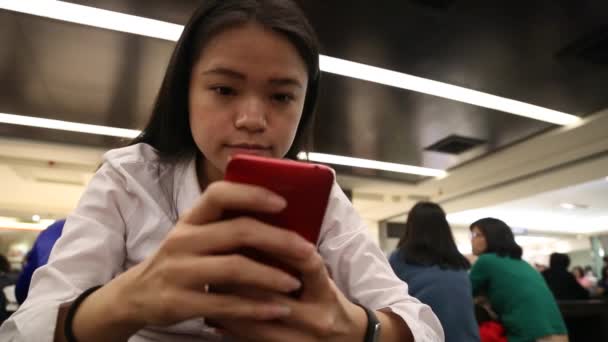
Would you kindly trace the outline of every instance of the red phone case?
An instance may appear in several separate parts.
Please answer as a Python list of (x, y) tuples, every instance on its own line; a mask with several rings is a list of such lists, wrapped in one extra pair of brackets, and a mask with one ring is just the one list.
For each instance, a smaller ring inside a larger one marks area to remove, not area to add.
[[(334, 175), (331, 169), (321, 165), (247, 155), (235, 155), (230, 161), (227, 167), (224, 178), (227, 181), (260, 186), (268, 189), (285, 198), (288, 203), (286, 208), (279, 213), (272, 214), (249, 212), (227, 212), (223, 214), (225, 219), (243, 216), (249, 216), (276, 227), (292, 230), (316, 245), (325, 213), (334, 179)], [(241, 248), (236, 252), (265, 264), (279, 268), (297, 277), (299, 273), (292, 269), (275, 257), (250, 248)], [(232, 291), (231, 286), (209, 285), (209, 292), (228, 293)], [(302, 288), (289, 294), (295, 298), (299, 298)], [(213, 325), (212, 321), (207, 323)]]
[(322, 165), (298, 162), (289, 160), (267, 158), (248, 155), (235, 155), (228, 164), (224, 179), (228, 181), (262, 186), (278, 194), (286, 199), (288, 203), (287, 207), (279, 213), (275, 214), (245, 213), (230, 213), (230, 216), (248, 215), (274, 226), (291, 230), (296, 232), (312, 243), (316, 245), (325, 213), (334, 179), (334, 175), (331, 169)]

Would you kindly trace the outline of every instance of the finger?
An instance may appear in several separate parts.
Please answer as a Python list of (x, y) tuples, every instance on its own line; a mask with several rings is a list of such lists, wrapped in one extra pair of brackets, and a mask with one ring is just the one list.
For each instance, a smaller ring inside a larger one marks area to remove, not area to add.
[(266, 321), (236, 320), (219, 320), (213, 323), (215, 323), (230, 336), (237, 338), (239, 340), (255, 342), (282, 342), (286, 341), (295, 342), (308, 342), (317, 341), (313, 335), (286, 325), (280, 322)]
[(344, 318), (343, 314), (345, 313), (341, 308), (343, 301), (338, 298), (339, 293), (333, 292), (333, 298), (323, 294), (324, 299), (315, 298), (314, 302), (303, 298), (297, 299), (287, 298), (284, 296), (277, 296), (272, 299), (272, 303), (279, 303), (291, 308), (291, 313), (285, 321), (289, 326), (309, 333), (315, 336), (326, 338), (339, 332), (345, 332), (349, 329), (348, 325), (344, 324), (346, 321), (342, 319), (336, 319), (339, 317)]
[(191, 229), (183, 229), (172, 232), (165, 242), (164, 248), (171, 252), (178, 253), (217, 254), (230, 253), (242, 248), (251, 248), (281, 258), (291, 258), (295, 259), (308, 258), (314, 251), (316, 247), (294, 232), (274, 227), (253, 219), (245, 217), (213, 223), (203, 226), (191, 226)]
[(285, 199), (274, 193), (261, 187), (222, 181), (218, 181), (210, 184), (194, 205), (180, 220), (189, 224), (202, 224), (215, 221), (220, 219), (226, 210), (238, 210), (258, 212), (278, 212), (285, 208), (287, 204)]
[(270, 320), (274, 320), (287, 317), (291, 312), (290, 308), (278, 303), (269, 303), (227, 294), (203, 293), (199, 291), (180, 291), (172, 295), (167, 295), (162, 299), (171, 304), (170, 308), (173, 312), (167, 313), (174, 317), (180, 318), (184, 320), (196, 317), (204, 317), (212, 320), (233, 319), (242, 319), (258, 321)]
[(173, 263), (168, 273), (168, 277), (173, 277), (175, 282), (193, 289), (200, 289), (205, 285), (210, 284), (229, 285), (238, 285), (244, 288), (260, 288), (268, 291), (289, 293), (301, 287), (301, 282), (294, 277), (283, 271), (252, 260), (240, 255), (222, 255), (220, 256), (192, 257), (183, 258), (177, 262)]
[[(226, 293), (259, 301), (269, 303), (274, 303), (283, 304), (287, 306), (291, 307), (292, 301), (297, 300), (289, 294), (282, 293), (275, 291), (270, 291), (266, 289), (263, 289), (250, 286), (234, 285), (221, 285), (223, 286), (216, 287), (215, 290), (220, 293)], [(292, 309), (292, 315), (293, 313), (293, 307)]]
[(318, 252), (314, 251), (305, 258), (284, 258), (280, 259), (281, 262), (298, 273), (303, 285), (303, 295), (312, 294), (316, 297), (318, 297), (322, 294), (327, 294), (332, 285), (331, 280), (323, 259)]

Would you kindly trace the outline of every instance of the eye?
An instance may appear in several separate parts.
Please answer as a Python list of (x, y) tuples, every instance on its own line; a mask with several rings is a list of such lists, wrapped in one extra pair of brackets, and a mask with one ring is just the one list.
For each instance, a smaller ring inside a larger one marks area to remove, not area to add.
[(278, 93), (272, 95), (272, 100), (281, 103), (286, 103), (290, 102), (295, 98), (291, 95), (286, 93)]
[(230, 87), (224, 86), (215, 86), (210, 89), (219, 95), (224, 96), (231, 96), (236, 95), (236, 90)]

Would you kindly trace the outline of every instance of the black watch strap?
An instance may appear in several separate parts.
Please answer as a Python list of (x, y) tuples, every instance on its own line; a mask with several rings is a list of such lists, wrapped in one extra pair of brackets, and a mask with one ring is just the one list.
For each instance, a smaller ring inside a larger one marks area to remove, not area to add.
[(361, 307), (365, 310), (367, 317), (367, 328), (365, 333), (364, 342), (379, 342), (380, 328), (381, 325), (374, 311), (365, 307), (361, 305)]

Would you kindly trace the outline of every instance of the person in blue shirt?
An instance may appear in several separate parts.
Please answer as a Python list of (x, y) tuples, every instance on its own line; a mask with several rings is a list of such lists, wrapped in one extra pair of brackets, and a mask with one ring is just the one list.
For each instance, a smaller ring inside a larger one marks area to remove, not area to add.
[(31, 250), (27, 255), (25, 264), (15, 287), (15, 295), (18, 303), (22, 304), (27, 297), (32, 276), (36, 269), (46, 264), (52, 249), (56, 241), (61, 235), (65, 223), (65, 219), (56, 221), (39, 234)]
[(391, 265), (397, 276), (408, 284), (410, 294), (431, 307), (442, 324), (447, 342), (458, 342), (479, 341), (479, 330), (475, 317), (471, 286), (467, 271), (470, 267), (469, 261), (458, 251), (444, 212), (439, 205), (429, 202), (420, 202), (413, 207), (408, 215), (406, 228), (400, 240), (397, 248), (391, 255), (389, 259)]

